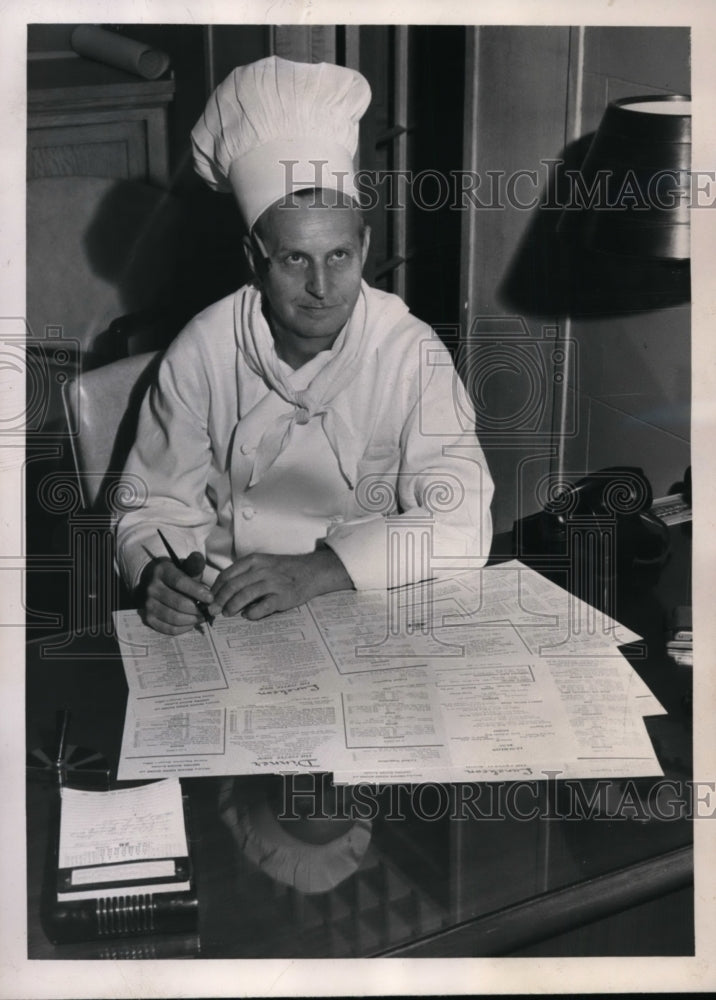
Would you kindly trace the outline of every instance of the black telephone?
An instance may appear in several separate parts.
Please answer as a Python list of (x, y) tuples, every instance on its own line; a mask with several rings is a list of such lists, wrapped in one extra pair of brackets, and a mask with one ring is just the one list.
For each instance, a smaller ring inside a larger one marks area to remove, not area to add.
[(614, 558), (607, 563), (610, 572), (617, 572), (638, 565), (660, 565), (665, 561), (669, 550), (668, 526), (650, 511), (653, 500), (652, 489), (642, 469), (635, 467), (618, 466), (602, 469), (575, 482), (557, 484), (543, 510), (514, 523), (513, 532), (517, 555), (568, 557), (571, 545), (581, 532), (584, 537), (590, 532), (612, 533)]

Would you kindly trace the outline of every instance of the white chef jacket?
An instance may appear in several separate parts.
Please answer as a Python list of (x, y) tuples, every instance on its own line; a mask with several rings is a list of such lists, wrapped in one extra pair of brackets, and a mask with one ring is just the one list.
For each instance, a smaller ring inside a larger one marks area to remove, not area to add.
[[(268, 422), (285, 412), (286, 404), (246, 362), (239, 348), (237, 295), (259, 294), (249, 285), (211, 306), (193, 319), (165, 352), (156, 382), (142, 405), (135, 444), (126, 465), (129, 482), (142, 484), (135, 506), (121, 517), (117, 526), (117, 562), (127, 585), (134, 588), (148, 559), (167, 555), (156, 530), (160, 528), (181, 558), (196, 550), (206, 555), (205, 582), (211, 584), (217, 573), (240, 557), (255, 552), (282, 554), (309, 553), (322, 541), (337, 553), (357, 589), (384, 588), (484, 565), (490, 547), (492, 482), (474, 430), (474, 415), (447, 351), (431, 329), (402, 308), (395, 322), (397, 298), (362, 284), (370, 309), (356, 374), (337, 399), (343, 429), (354, 436), (349, 449), (360, 457), (350, 482), (326, 436), (320, 416), (294, 424), (288, 443), (258, 481), (250, 485), (256, 449)], [(325, 350), (296, 371), (279, 361), (293, 388), (304, 389), (332, 355)]]

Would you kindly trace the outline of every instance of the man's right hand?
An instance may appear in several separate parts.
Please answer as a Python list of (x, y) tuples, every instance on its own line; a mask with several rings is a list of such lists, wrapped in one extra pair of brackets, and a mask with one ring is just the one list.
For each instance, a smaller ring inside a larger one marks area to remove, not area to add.
[(167, 557), (157, 558), (148, 563), (142, 574), (138, 589), (139, 609), (145, 623), (160, 632), (171, 635), (178, 635), (189, 630), (205, 619), (194, 602), (199, 601), (209, 605), (213, 599), (212, 591), (199, 581), (205, 565), (203, 556), (195, 551), (182, 563), (191, 575), (175, 566)]

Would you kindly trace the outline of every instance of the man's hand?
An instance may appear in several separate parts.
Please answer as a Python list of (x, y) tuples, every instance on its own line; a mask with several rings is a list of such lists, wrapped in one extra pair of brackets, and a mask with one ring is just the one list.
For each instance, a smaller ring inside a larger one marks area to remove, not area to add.
[(219, 574), (212, 587), (214, 597), (208, 611), (213, 615), (223, 614), (229, 617), (241, 612), (246, 619), (257, 620), (275, 612), (293, 608), (320, 594), (343, 589), (353, 589), (353, 583), (337, 555), (327, 546), (312, 553), (301, 555), (275, 555), (255, 553), (240, 559)]
[(187, 631), (203, 620), (203, 616), (196, 606), (196, 600), (209, 605), (214, 598), (210, 589), (199, 581), (205, 565), (204, 557), (198, 551), (187, 557), (183, 564), (184, 569), (178, 569), (169, 558), (157, 558), (148, 563), (143, 572), (138, 590), (140, 611), (146, 624), (163, 633), (177, 635)]

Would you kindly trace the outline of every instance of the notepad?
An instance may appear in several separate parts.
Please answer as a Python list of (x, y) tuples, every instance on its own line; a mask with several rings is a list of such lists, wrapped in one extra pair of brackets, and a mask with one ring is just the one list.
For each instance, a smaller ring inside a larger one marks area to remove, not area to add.
[(140, 786), (101, 792), (62, 788), (58, 860), (57, 900), (62, 901), (117, 897), (131, 894), (187, 891), (191, 889), (187, 838), (181, 789), (178, 779), (167, 779)]

